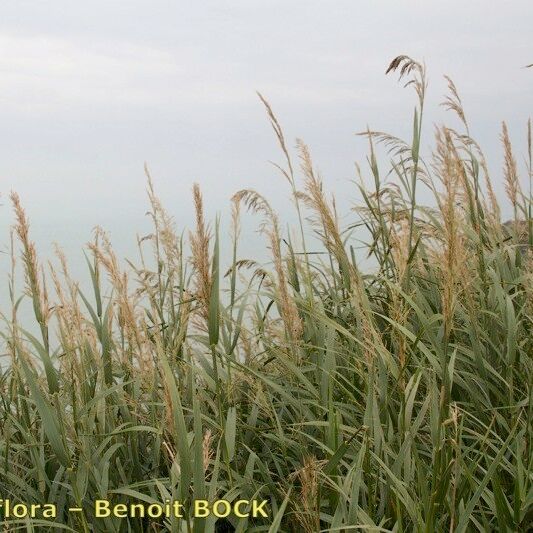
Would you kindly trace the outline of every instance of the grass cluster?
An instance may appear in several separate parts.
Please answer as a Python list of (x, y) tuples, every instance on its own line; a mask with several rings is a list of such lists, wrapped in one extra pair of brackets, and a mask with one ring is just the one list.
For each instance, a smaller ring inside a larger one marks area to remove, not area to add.
[[(0, 373), (0, 497), (17, 502), (58, 504), (57, 520), (0, 517), (3, 531), (147, 532), (280, 531), (305, 532), (363, 530), (405, 532), (526, 531), (533, 521), (532, 429), (533, 279), (531, 247), (533, 240), (531, 192), (523, 192), (506, 126), (502, 132), (505, 185), (515, 218), (504, 225), (481, 150), (471, 136), (456, 89), (450, 80), (445, 106), (460, 119), (461, 131), (439, 125), (429, 162), (419, 157), (426, 81), (423, 65), (401, 55), (388, 67), (417, 91), (411, 142), (367, 130), (372, 188), (359, 187), (363, 200), (350, 227), (340, 228), (334, 201), (325, 192), (306, 146), (298, 140), (293, 160), (279, 124), (267, 102), (263, 101), (285, 160), (278, 168), (288, 183), (300, 224), (295, 234), (283, 235), (277, 216), (266, 199), (253, 190), (238, 191), (232, 199), (233, 239), (220, 240), (218, 226), (206, 223), (200, 190), (194, 187), (195, 229), (180, 235), (148, 182), (154, 233), (139, 240), (140, 260), (122, 267), (103, 231), (97, 231), (86, 255), (93, 293), (84, 293), (69, 274), (66, 258), (58, 251), (58, 262), (43, 269), (31, 240), (27, 218), (16, 195), (12, 195), (16, 218), (13, 240), (13, 268), (20, 249), (27, 290), (20, 298), (10, 277), (12, 307), (1, 333), (9, 360)], [(93, 518), (92, 502), (104, 498), (117, 502), (180, 500), (185, 503), (186, 518)], [(268, 499), (269, 518), (194, 518), (188, 513), (193, 499)], [(244, 208), (258, 215), (258, 228), (268, 245), (273, 261), (264, 265), (240, 256), (239, 219)], [(28, 297), (33, 305), (35, 324), (20, 323), (19, 303)], [(390, 166), (380, 170), (375, 148), (379, 143), (388, 150)], [(220, 247), (229, 248), (232, 261), (228, 271), (220, 265)], [(360, 225), (369, 239), (355, 250), (354, 232)], [(433, 193), (433, 206), (417, 203), (422, 188)], [(526, 170), (531, 181), (531, 126), (529, 122)], [(375, 267), (363, 270), (357, 265), (367, 256)], [(70, 506), (83, 507), (83, 513), (68, 513)]]

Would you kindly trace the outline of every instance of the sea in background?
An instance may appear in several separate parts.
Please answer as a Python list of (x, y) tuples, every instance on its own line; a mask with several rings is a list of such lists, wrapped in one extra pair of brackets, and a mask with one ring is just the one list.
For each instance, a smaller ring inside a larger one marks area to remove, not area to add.
[[(147, 213), (150, 208), (142, 160), (138, 159), (137, 165), (116, 153), (104, 141), (100, 157), (95, 160), (81, 157), (77, 168), (71, 150), (59, 150), (52, 145), (45, 154), (41, 148), (29, 152), (29, 159), (40, 160), (43, 178), (38, 180), (39, 171), (21, 165), (21, 156), (16, 151), (10, 163), (9, 154), (5, 155), (4, 166), (16, 170), (15, 177), (0, 183), (0, 312), (10, 314), (8, 278), (11, 269), (10, 248), (10, 232), (14, 219), (9, 194), (11, 190), (18, 192), (30, 222), (30, 237), (35, 243), (41, 265), (55, 260), (55, 243), (65, 252), (72, 277), (79, 282), (80, 289), (90, 294), (91, 284), (84, 254), (88, 242), (92, 240), (95, 225), (106, 231), (117, 255), (125, 263), (126, 258), (138, 264), (137, 237), (142, 237), (152, 232), (151, 220)], [(175, 223), (177, 233), (187, 235), (194, 227), (194, 212), (192, 200), (192, 184), (197, 181), (201, 186), (205, 204), (205, 214), (212, 227), (218, 215), (221, 221), (220, 234), (222, 268), (229, 266), (231, 259), (231, 196), (240, 188), (253, 188), (265, 196), (279, 215), (281, 227), (286, 235), (290, 227), (298, 246), (297, 220), (291, 197), (290, 185), (265, 156), (283, 165), (283, 158), (260, 105), (255, 126), (247, 125), (256, 132), (250, 139), (240, 138), (224, 142), (224, 154), (215, 141), (213, 132), (206, 130), (207, 141), (189, 151), (180, 148), (178, 158), (167, 144), (168, 152), (162, 163), (151, 169), (156, 192)], [(366, 185), (372, 186), (366, 158), (367, 142), (353, 134), (364, 127), (349, 124), (347, 120), (337, 132), (332, 131), (324, 145), (309, 131), (312, 140), (311, 150), (327, 191), (335, 196), (341, 226), (345, 227), (359, 219), (353, 208), (361, 203), (355, 161), (360, 164)], [(261, 216), (243, 213), (238, 256), (266, 263), (270, 260), (266, 239), (258, 232)], [(500, 146), (497, 150), (488, 151), (487, 158), (497, 194), (502, 201), (504, 219), (512, 215), (506, 203), (501, 170), (503, 162)], [(517, 156), (520, 163), (525, 151), (525, 124), (515, 118), (510, 124), (515, 146), (524, 148)], [(19, 313), (20, 323), (36, 332), (31, 303), (23, 300)], [(431, 122), (443, 118), (439, 108), (428, 111), (424, 146), (430, 147)], [(490, 138), (484, 129), (475, 124), (473, 132), (490, 146), (497, 146), (497, 139)], [(16, 280), (17, 295), (23, 294), (24, 282), (19, 256)], [(387, 170), (388, 155), (384, 149), (377, 149), (383, 172)], [(125, 159), (124, 168), (119, 175), (112, 175), (105, 167), (117, 168), (121, 157)], [(197, 178), (203, 165), (208, 169), (216, 168), (215, 176)], [(357, 238), (366, 238), (363, 232), (354, 232), (352, 242), (357, 250)], [(419, 199), (421, 203), (430, 202), (430, 196), (421, 189)], [(290, 138), (296, 138), (294, 119), (289, 121)], [(362, 256), (355, 255), (363, 268), (371, 267)], [(312, 225), (306, 220), (307, 231), (312, 243)], [(331, 129), (336, 117), (331, 117), (329, 124), (324, 117), (324, 124)], [(410, 132), (405, 127), (401, 133), (408, 139)], [(47, 170), (47, 160), (55, 171), (56, 175)], [(524, 172), (522, 182), (524, 190), (528, 190)], [(497, 124), (492, 124), (489, 131), (497, 131)], [(429, 161), (430, 153), (427, 148), (424, 155)], [(297, 167), (298, 159), (295, 153), (293, 163)], [(20, 246), (16, 243), (17, 253), (20, 257)], [(224, 127), (217, 125), (221, 136)], [(214, 149), (209, 152), (210, 140)], [(304, 138), (307, 132), (299, 131)]]

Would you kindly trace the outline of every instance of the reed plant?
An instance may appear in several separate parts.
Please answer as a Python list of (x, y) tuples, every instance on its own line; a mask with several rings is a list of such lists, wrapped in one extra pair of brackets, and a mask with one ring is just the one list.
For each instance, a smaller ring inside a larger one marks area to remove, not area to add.
[[(122, 263), (102, 229), (97, 230), (85, 253), (92, 292), (84, 292), (70, 274), (67, 258), (58, 249), (56, 261), (41, 265), (31, 237), (28, 219), (16, 193), (11, 198), (15, 213), (9, 311), (4, 312), (1, 332), (7, 360), (0, 373), (0, 498), (30, 504), (56, 503), (56, 519), (7, 517), (0, 507), (0, 522), (4, 531), (143, 532), (285, 531), (304, 532), (363, 530), (401, 532), (527, 531), (533, 524), (532, 376), (533, 372), (533, 240), (531, 187), (525, 193), (505, 123), (501, 134), (505, 164), (502, 173), (513, 217), (505, 226), (481, 149), (471, 136), (457, 89), (451, 80), (444, 106), (459, 119), (460, 131), (440, 124), (435, 130), (433, 153), (423, 159), (421, 152), (426, 83), (425, 66), (401, 55), (388, 68), (417, 92), (412, 138), (408, 142), (377, 131), (362, 132), (369, 142), (368, 170), (360, 170), (359, 197), (351, 225), (341, 227), (335, 203), (326, 191), (305, 144), (297, 140), (294, 156), (269, 103), (261, 96), (285, 161), (278, 168), (294, 201), (299, 228), (286, 235), (269, 201), (254, 190), (240, 190), (232, 197), (232, 239), (221, 238), (218, 221), (207, 223), (199, 186), (192, 188), (196, 217), (189, 233), (179, 232), (157, 196), (148, 172), (148, 195), (153, 232), (139, 239), (139, 259)], [(94, 518), (92, 503), (101, 498), (116, 503), (182, 501), (184, 518)], [(268, 500), (268, 517), (193, 517), (193, 500)], [(240, 218), (243, 209), (254, 213), (273, 260), (265, 264), (241, 255)], [(526, 176), (531, 184), (532, 168), (531, 125), (528, 121)], [(35, 324), (23, 322), (20, 304), (31, 300)], [(20, 265), (26, 287), (21, 295), (15, 288)], [(356, 228), (366, 236), (363, 249), (353, 239)], [(432, 194), (434, 202), (420, 204), (421, 189)], [(221, 248), (229, 252), (231, 265), (221, 265)], [(378, 144), (387, 151), (386, 163), (378, 162)], [(372, 268), (360, 267), (368, 257)]]

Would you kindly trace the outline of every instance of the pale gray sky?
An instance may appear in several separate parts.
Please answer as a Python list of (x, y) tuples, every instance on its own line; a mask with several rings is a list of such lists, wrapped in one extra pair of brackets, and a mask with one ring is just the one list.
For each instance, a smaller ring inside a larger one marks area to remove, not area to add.
[(209, 212), (225, 211), (232, 193), (243, 187), (253, 187), (268, 196), (282, 212), (287, 208), (288, 188), (267, 161), (282, 161), (256, 90), (261, 91), (271, 102), (291, 144), (296, 136), (308, 142), (328, 188), (344, 200), (357, 197), (353, 184), (355, 160), (364, 163), (366, 146), (353, 135), (369, 126), (409, 138), (414, 96), (383, 73), (389, 61), (401, 52), (426, 62), (429, 78), (425, 147), (429, 147), (433, 121), (442, 119), (443, 74), (451, 75), (461, 93), (474, 135), (486, 149), (496, 181), (500, 172), (499, 122), (507, 119), (520, 163), (525, 152), (526, 122), (532, 111), (533, 69), (521, 68), (533, 61), (533, 11), (531, 0), (497, 1), (477, 0), (436, 2), (394, 1), (240, 0), (228, 1), (94, 0), (90, 2), (17, 0), (3, 3), (0, 24), (0, 188), (3, 205), (0, 209), (2, 247), (12, 218), (7, 196), (12, 188), (19, 192), (30, 216), (40, 250), (46, 251), (50, 240), (77, 249), (86, 242), (95, 223), (108, 228), (119, 248), (147, 225), (143, 162), (148, 161), (162, 199), (180, 225), (192, 223), (190, 193), (193, 181), (201, 183)]

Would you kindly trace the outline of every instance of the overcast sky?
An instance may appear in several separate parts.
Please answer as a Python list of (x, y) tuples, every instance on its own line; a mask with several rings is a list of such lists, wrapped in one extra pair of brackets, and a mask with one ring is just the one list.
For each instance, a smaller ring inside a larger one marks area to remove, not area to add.
[(393, 1), (240, 0), (230, 1), (29, 1), (3, 2), (0, 22), (0, 175), (2, 246), (12, 217), (7, 198), (10, 189), (18, 190), (29, 213), (41, 251), (53, 239), (68, 247), (79, 247), (89, 239), (91, 228), (98, 223), (108, 228), (119, 247), (143, 227), (146, 209), (144, 163), (150, 165), (158, 191), (180, 227), (191, 220), (190, 190), (194, 180), (202, 184), (209, 213), (224, 212), (234, 191), (249, 186), (266, 194), (283, 213), (287, 206), (288, 189), (268, 161), (282, 161), (256, 91), (263, 93), (272, 104), (292, 146), (296, 137), (302, 137), (309, 145), (328, 188), (344, 200), (355, 199), (354, 161), (365, 162), (365, 145), (353, 135), (368, 126), (408, 138), (415, 96), (383, 72), (391, 59), (402, 52), (426, 63), (429, 77), (425, 147), (429, 149), (433, 121), (442, 120), (443, 74), (451, 75), (460, 91), (474, 134), (486, 150), (495, 180), (499, 181), (500, 120), (507, 119), (520, 163), (525, 153), (526, 123), (532, 112), (533, 69), (521, 68), (533, 61), (533, 11), (531, 0), (495, 1), (479, 0), (435, 2)]

